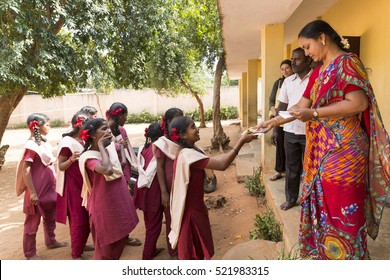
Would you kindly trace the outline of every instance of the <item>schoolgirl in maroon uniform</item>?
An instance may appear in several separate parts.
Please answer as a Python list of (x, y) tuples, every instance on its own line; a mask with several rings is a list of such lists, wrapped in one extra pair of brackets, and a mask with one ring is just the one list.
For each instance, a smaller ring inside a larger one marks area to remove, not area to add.
[[(128, 109), (124, 104), (119, 102), (114, 102), (106, 112), (106, 116), (108, 124), (114, 137), (114, 140), (117, 145), (117, 149), (119, 158), (123, 164), (122, 165), (123, 172), (127, 183), (132, 194), (134, 186), (131, 185), (131, 181), (132, 167), (137, 170), (137, 158), (131, 144), (126, 131), (124, 127), (128, 114)], [(131, 246), (139, 246), (143, 244), (138, 238), (128, 237), (126, 243)], [(124, 159), (122, 155), (121, 149), (125, 150), (124, 151)]]
[(258, 136), (245, 132), (238, 141), (236, 145), (221, 159), (208, 158), (195, 144), (199, 139), (199, 131), (192, 119), (187, 117), (177, 117), (169, 124), (169, 135), (170, 139), (179, 144), (180, 148), (179, 153), (174, 163), (174, 181), (171, 193), (171, 231), (169, 235), (169, 239), (173, 248), (177, 247), (179, 259), (186, 260), (211, 259), (214, 253), (214, 249), (210, 224), (208, 215), (208, 211), (203, 199), (204, 193), (204, 188), (205, 168), (216, 170), (225, 170), (231, 163), (237, 155), (241, 147), (246, 143), (250, 142)]
[(153, 152), (153, 148), (152, 143), (159, 139), (163, 134), (159, 123), (156, 122), (149, 125), (149, 127), (145, 129), (145, 134), (146, 140), (145, 145), (140, 146), (138, 152), (138, 167), (139, 175), (134, 192), (134, 203), (137, 208), (142, 210), (144, 214), (144, 218), (146, 234), (142, 259), (147, 260), (151, 260), (163, 250), (162, 248), (156, 248), (157, 241), (161, 232), (163, 215), (163, 208), (161, 204), (161, 192), (156, 173), (157, 171), (157, 162)]
[(177, 250), (172, 249), (171, 245), (169, 242), (168, 236), (171, 229), (170, 224), (171, 224), (170, 205), (170, 195), (172, 183), (173, 171), (173, 162), (177, 155), (179, 149), (179, 145), (167, 137), (168, 127), (171, 121), (175, 118), (183, 115), (183, 110), (176, 108), (171, 108), (166, 111), (164, 116), (162, 119), (161, 127), (165, 135), (161, 137), (153, 143), (155, 155), (157, 162), (157, 174), (161, 192), (161, 203), (163, 207), (166, 224), (166, 237), (168, 250), (171, 257), (177, 257)]
[(134, 229), (139, 220), (124, 176), (121, 167), (118, 157), (114, 148), (113, 152), (109, 154), (108, 150), (113, 138), (107, 122), (103, 119), (97, 118), (92, 120), (88, 120), (84, 125), (81, 133), (81, 137), (85, 142), (85, 152), (82, 153), (79, 159), (79, 165), (81, 173), (83, 177), (83, 204), (86, 206), (89, 213), (91, 231), (95, 246), (94, 259), (119, 259), (123, 251), (128, 234)]
[(47, 141), (45, 137), (49, 132), (50, 128), (49, 118), (45, 114), (35, 113), (28, 117), (27, 124), (31, 134), (25, 145), (23, 155), (17, 166), (16, 183), (16, 192), (18, 196), (25, 192), (24, 198), (23, 211), (25, 215), (23, 242), (23, 248), (24, 254), (27, 259), (41, 259), (36, 253), (36, 235), (42, 217), (43, 220), (44, 234), (45, 244), (48, 249), (52, 249), (67, 246), (66, 242), (58, 242), (55, 237), (55, 233), (56, 223), (55, 219), (56, 213), (56, 182), (53, 164), (56, 159), (52, 153), (52, 147)]
[(63, 138), (59, 141), (57, 152), (57, 159), (58, 166), (56, 190), (58, 194), (57, 199), (57, 204), (56, 221), (65, 224), (68, 217), (71, 242), (71, 254), (73, 259), (80, 259), (85, 249), (87, 251), (93, 250), (92, 246), (85, 246), (90, 232), (88, 211), (82, 205), (82, 200), (81, 193), (83, 182), (82, 176), (80, 172), (78, 161), (80, 155), (84, 149), (84, 142), (80, 137), (80, 132), (83, 124), (89, 117), (82, 113), (76, 113), (73, 117), (71, 123), (73, 128), (71, 132), (63, 134)]

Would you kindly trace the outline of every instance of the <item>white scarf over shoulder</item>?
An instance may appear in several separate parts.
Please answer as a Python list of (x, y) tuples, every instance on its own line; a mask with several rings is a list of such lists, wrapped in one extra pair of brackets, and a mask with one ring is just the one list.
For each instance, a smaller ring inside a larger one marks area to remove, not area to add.
[[(64, 148), (69, 148), (72, 153), (78, 152), (82, 153), (84, 149), (83, 145), (78, 142), (77, 140), (72, 137), (68, 136), (66, 136), (62, 138), (58, 144), (57, 154), (57, 158), (59, 157), (60, 151)], [(65, 181), (65, 172), (60, 170), (59, 167), (59, 163), (57, 160), (57, 174), (56, 187), (56, 191), (59, 195), (63, 196), (64, 185)]]
[[(81, 195), (83, 199), (82, 206), (86, 207), (87, 203), (87, 198), (91, 191), (91, 183), (89, 179), (85, 164), (88, 159), (97, 159), (101, 161), (102, 159), (101, 153), (98, 151), (88, 150), (81, 154), (79, 161), (79, 166), (81, 174), (83, 178), (83, 184), (82, 188)], [(115, 147), (115, 145), (113, 142), (108, 146), (106, 147), (114, 172), (111, 176), (104, 175), (106, 181), (110, 181), (114, 180), (123, 176), (123, 172), (121, 166)]]
[(28, 140), (25, 144), (21, 157), (21, 159), (18, 163), (16, 171), (16, 192), (17, 196), (21, 195), (25, 190), (27, 187), (25, 183), (24, 182), (22, 174), (22, 164), (23, 166), (22, 158), (24, 154), (27, 149), (31, 150), (38, 154), (40, 158), (42, 163), (46, 166), (48, 166), (55, 162), (56, 160), (52, 152), (52, 146), (47, 142), (43, 142), (39, 146), (35, 141), (31, 140)]
[(190, 178), (190, 165), (198, 161), (209, 157), (193, 149), (183, 148), (177, 157), (176, 168), (174, 174), (174, 180), (171, 192), (170, 201), (171, 225), (171, 230), (168, 237), (172, 248), (176, 248), (179, 235), (181, 227), (182, 219), (184, 212), (186, 198), (189, 180)]
[(139, 174), (137, 184), (138, 188), (143, 188), (145, 187), (150, 188), (152, 182), (156, 174), (157, 170), (157, 161), (155, 157), (152, 158), (146, 170), (145, 171), (143, 167), (145, 164), (145, 160), (143, 156), (142, 155), (142, 151), (144, 147), (144, 145), (139, 146), (138, 155), (138, 172)]
[[(134, 151), (128, 138), (127, 139), (127, 148), (124, 149), (125, 154), (126, 158), (130, 163), (132, 167), (136, 169), (138, 168), (138, 164), (137, 157)], [(123, 138), (121, 134), (120, 134), (114, 138), (119, 141), (123, 140)]]
[(164, 136), (163, 136), (153, 143), (153, 145), (157, 147), (168, 157), (173, 160), (175, 160), (178, 152), (179, 150), (179, 145), (170, 140)]

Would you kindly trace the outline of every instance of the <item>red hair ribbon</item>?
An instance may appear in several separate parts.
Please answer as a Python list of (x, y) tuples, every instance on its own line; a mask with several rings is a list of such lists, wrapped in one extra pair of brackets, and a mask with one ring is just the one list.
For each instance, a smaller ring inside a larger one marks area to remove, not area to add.
[(86, 141), (90, 138), (89, 131), (88, 129), (84, 130), (81, 130), (80, 134), (80, 138), (85, 141)]
[(112, 112), (111, 111), (111, 115), (116, 116), (117, 116), (122, 113), (122, 108), (119, 107), (117, 108)]
[(39, 124), (38, 121), (34, 120), (35, 121), (30, 122), (28, 126), (31, 132), (34, 128), (37, 128), (35, 127)]
[(174, 142), (177, 142), (179, 139), (180, 138), (177, 132), (177, 129), (176, 128), (172, 128), (172, 132), (169, 134), (169, 138)]
[(164, 135), (166, 135), (166, 131), (165, 124), (166, 121), (164, 116), (162, 116), (161, 119), (160, 129), (161, 129)]
[(78, 127), (81, 128), (83, 124), (84, 120), (84, 118), (82, 117), (78, 117), (76, 120), (75, 124), (73, 126), (74, 128)]

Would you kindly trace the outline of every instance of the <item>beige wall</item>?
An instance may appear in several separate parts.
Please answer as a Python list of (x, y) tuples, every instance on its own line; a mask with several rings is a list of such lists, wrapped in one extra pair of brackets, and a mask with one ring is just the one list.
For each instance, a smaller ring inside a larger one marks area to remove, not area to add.
[[(70, 121), (74, 113), (86, 105), (90, 105), (96, 107), (99, 111), (99, 117), (104, 116), (106, 111), (113, 102), (122, 102), (128, 107), (129, 113), (139, 113), (145, 110), (154, 115), (163, 114), (168, 108), (175, 107), (182, 108), (185, 112), (190, 111), (198, 108), (198, 104), (194, 98), (188, 95), (181, 95), (177, 98), (157, 95), (153, 90), (114, 90), (110, 95), (100, 94), (96, 95), (90, 93), (65, 95), (65, 96), (48, 99), (43, 99), (38, 95), (29, 95), (25, 96), (13, 112), (9, 121), (9, 125), (24, 123), (30, 114), (36, 112), (45, 113), (52, 120), (61, 120), (65, 122)], [(239, 95), (238, 86), (226, 87), (221, 88), (221, 106), (239, 106)], [(206, 110), (212, 107), (213, 97), (212, 88), (209, 88), (206, 95), (201, 97)]]
[(389, 51), (390, 49), (390, 0), (377, 0), (373, 1), (361, 0), (340, 0), (326, 13), (323, 15), (322, 19), (330, 23), (335, 30), (342, 36), (361, 36), (360, 56), (366, 68), (368, 68), (369, 78), (374, 90), (386, 128), (390, 131), (390, 99), (389, 95), (390, 85), (390, 72), (388, 68), (390, 61)]

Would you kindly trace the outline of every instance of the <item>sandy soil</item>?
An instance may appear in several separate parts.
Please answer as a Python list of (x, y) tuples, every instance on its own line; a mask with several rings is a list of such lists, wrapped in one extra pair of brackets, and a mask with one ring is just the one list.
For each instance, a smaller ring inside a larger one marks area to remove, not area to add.
[[(253, 218), (262, 210), (255, 198), (249, 195), (243, 184), (237, 183), (236, 178), (236, 170), (234, 162), (225, 172), (216, 171), (218, 186), (215, 192), (205, 195), (205, 200), (210, 196), (223, 195), (227, 201), (224, 208), (212, 209), (209, 212), (214, 241), (215, 251), (214, 259), (219, 260), (231, 248), (235, 245), (249, 240), (249, 231), (254, 229)], [(15, 159), (20, 153), (22, 145), (27, 137), (25, 131), (6, 131), (3, 144), (8, 142), (11, 146), (6, 158), (6, 162), (0, 173), (0, 260), (23, 260), (22, 240), (24, 216), (22, 212), (23, 196), (16, 197), (14, 188), (16, 163)], [(70, 246), (53, 250), (46, 249), (43, 240), (43, 232), (41, 223), (37, 236), (37, 254), (48, 260), (71, 260)], [(126, 127), (134, 147), (143, 142), (143, 130), (146, 125), (142, 125), (137, 128)], [(143, 246), (137, 247), (126, 246), (121, 259), (137, 260), (141, 259)], [(208, 127), (200, 130), (201, 139), (197, 144), (207, 151), (213, 131), (211, 125)], [(56, 236), (59, 241), (65, 241), (70, 244), (69, 230), (68, 225), (57, 224)], [(240, 134), (240, 126), (225, 124), (224, 130), (234, 144)], [(138, 211), (140, 222), (130, 236), (144, 240), (145, 234), (142, 212)], [(164, 225), (157, 246), (166, 248)], [(55, 145), (55, 137), (60, 137), (63, 129), (53, 129), (50, 133)], [(170, 259), (166, 249), (156, 259), (166, 260)], [(83, 259), (92, 259), (93, 252), (84, 252)], [(210, 156), (217, 156), (220, 152), (215, 152)], [(88, 243), (92, 244), (91, 237)]]

